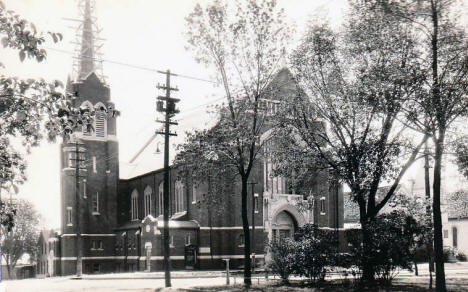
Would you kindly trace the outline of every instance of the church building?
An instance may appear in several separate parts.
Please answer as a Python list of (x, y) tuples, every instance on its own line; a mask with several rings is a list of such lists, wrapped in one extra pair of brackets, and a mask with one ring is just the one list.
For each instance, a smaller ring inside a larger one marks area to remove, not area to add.
[[(159, 169), (128, 179), (119, 179), (119, 154), (117, 118), (110, 114), (116, 109), (111, 99), (110, 90), (97, 71), (95, 59), (92, 8), (89, 0), (82, 0), (84, 7), (84, 19), (82, 27), (81, 52), (77, 74), (68, 82), (67, 90), (76, 96), (75, 105), (83, 110), (96, 113), (92, 129), (85, 127), (78, 129), (61, 144), (61, 233), (49, 233), (39, 242), (43, 245), (54, 244), (42, 248), (41, 270), (47, 268), (47, 276), (77, 274), (77, 260), (81, 256), (83, 273), (101, 273), (163, 270), (163, 242), (162, 238), (163, 216), (163, 185), (164, 169)], [(170, 260), (172, 269), (224, 269), (224, 259), (230, 259), (232, 268), (241, 268), (243, 264), (244, 239), (242, 230), (240, 185), (237, 181), (232, 183), (231, 195), (223, 195), (220, 205), (215, 208), (203, 200), (207, 190), (186, 177), (174, 167), (170, 167), (170, 218), (169, 222), (170, 244)], [(305, 211), (298, 207), (298, 203), (306, 200), (308, 193), (296, 193), (287, 187), (287, 178), (271, 176), (272, 165), (267, 159), (259, 159), (252, 172), (250, 180), (257, 183), (250, 189), (248, 209), (252, 243), (251, 252), (257, 266), (263, 266), (266, 255), (266, 243), (274, 238), (292, 236), (299, 227), (307, 223), (314, 223), (325, 228), (341, 229), (343, 225), (343, 193), (341, 187), (327, 171), (318, 172), (310, 181), (310, 192), (316, 194), (313, 207)], [(290, 84), (281, 89), (285, 96), (298, 88), (288, 69), (279, 71), (273, 81), (279, 84)], [(274, 114), (276, 101), (265, 100), (265, 109)], [(267, 130), (260, 139), (269, 139)]]

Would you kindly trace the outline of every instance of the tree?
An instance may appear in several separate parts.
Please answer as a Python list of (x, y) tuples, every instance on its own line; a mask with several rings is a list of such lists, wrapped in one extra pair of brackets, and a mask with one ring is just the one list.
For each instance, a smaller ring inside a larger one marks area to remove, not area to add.
[(210, 146), (208, 152), (213, 151), (217, 156), (228, 161), (236, 170), (240, 178), (241, 186), (241, 212), (245, 242), (244, 253), (244, 282), (246, 286), (251, 286), (250, 236), (247, 209), (248, 180), (261, 148), (259, 138), (264, 128), (265, 116), (259, 108), (260, 100), (271, 97), (274, 93), (270, 82), (278, 70), (278, 66), (285, 53), (286, 41), (290, 33), (284, 22), (284, 12), (276, 6), (276, 0), (260, 1), (253, 0), (232, 2), (216, 0), (203, 8), (197, 4), (191, 14), (187, 18), (187, 38), (189, 46), (195, 54), (197, 61), (213, 68), (224, 89), (226, 97), (226, 105), (218, 107), (219, 121), (212, 130), (212, 134), (206, 144)]
[(16, 210), (15, 223), (10, 231), (6, 226), (1, 226), (1, 238), (0, 240), (2, 248), (2, 256), (6, 264), (9, 277), (11, 277), (18, 260), (25, 254), (29, 254), (33, 258), (37, 251), (37, 242), (39, 231), (39, 215), (30, 202), (23, 200), (18, 200), (16, 204), (15, 201), (10, 201), (6, 204), (7, 208)]
[(434, 233), (434, 245), (436, 269), (436, 291), (446, 291), (443, 252), (442, 223), (440, 202), (441, 190), (441, 173), (442, 161), (447, 145), (447, 134), (453, 125), (454, 121), (467, 116), (468, 104), (467, 94), (468, 90), (468, 40), (465, 29), (457, 22), (455, 1), (449, 0), (429, 0), (427, 1), (375, 1), (385, 12), (399, 18), (401, 22), (409, 23), (421, 31), (421, 37), (420, 46), (424, 48), (423, 60), (429, 69), (429, 76), (427, 84), (427, 94), (422, 97), (423, 107), (426, 117), (433, 117), (432, 122), (426, 125), (426, 129), (430, 132), (434, 145), (434, 156), (433, 209)]
[[(363, 281), (373, 282), (376, 270), (370, 260), (370, 247), (374, 239), (369, 229), (376, 216), (394, 194), (402, 177), (416, 158), (428, 136), (424, 135), (416, 144), (413, 138), (406, 135), (408, 128), (398, 121), (404, 119), (410, 114), (419, 114), (412, 110), (413, 101), (420, 95), (425, 76), (418, 60), (420, 54), (414, 32), (411, 27), (382, 12), (373, 10), (367, 2), (353, 2), (343, 33), (335, 33), (325, 25), (312, 26), (291, 58), (294, 72), (298, 81), (304, 92), (283, 105), (285, 114), (281, 117), (276, 135), (284, 141), (276, 156), (278, 167), (284, 174), (292, 174), (290, 165), (297, 160), (309, 169), (318, 166), (329, 169), (342, 182), (350, 187), (352, 199), (358, 204), (362, 235), (364, 256), (362, 261)], [(387, 190), (380, 200), (376, 195), (382, 184), (390, 184)]]
[(447, 211), (449, 215), (450, 216), (454, 218), (464, 218), (468, 217), (468, 191), (466, 190), (458, 190), (458, 191), (448, 194), (446, 198), (447, 206)]
[(197, 206), (205, 208), (208, 213), (208, 225), (210, 228), (210, 247), (211, 259), (213, 260), (212, 236), (213, 216), (221, 216), (226, 210), (226, 203), (233, 190), (235, 179), (237, 173), (235, 169), (224, 156), (218, 156), (214, 151), (206, 152), (211, 142), (212, 134), (210, 130), (202, 130), (191, 133), (187, 133), (186, 141), (177, 147), (180, 152), (176, 156), (173, 164), (179, 171), (182, 177), (190, 178), (193, 187), (198, 188), (206, 187), (208, 191), (202, 194), (200, 193), (196, 194), (203, 197), (196, 198), (202, 203)]

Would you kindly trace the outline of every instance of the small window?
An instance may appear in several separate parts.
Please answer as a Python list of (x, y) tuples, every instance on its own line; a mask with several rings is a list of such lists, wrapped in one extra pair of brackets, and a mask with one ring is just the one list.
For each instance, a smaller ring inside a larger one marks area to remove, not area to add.
[(137, 220), (138, 218), (138, 194), (137, 190), (134, 190), (131, 195), (131, 219), (133, 220)]
[(245, 242), (244, 235), (245, 234), (240, 234), (239, 237), (239, 245), (237, 246), (241, 247), (244, 247)]
[(87, 198), (87, 185), (86, 181), (87, 183), (86, 179), (83, 179), (83, 198)]
[(93, 197), (92, 204), (93, 208), (92, 210), (94, 215), (99, 214), (99, 194), (97, 191)]
[(90, 243), (92, 243), (91, 248), (93, 250), (103, 250), (103, 244), (102, 240), (94, 240)]
[(71, 152), (69, 152), (68, 155), (68, 167), (73, 168), (75, 167), (75, 153)]
[(162, 182), (159, 184), (159, 188), (158, 205), (158, 215), (163, 215), (163, 207), (164, 201), (163, 203), (164, 193), (164, 182)]
[(258, 213), (259, 211), (259, 199), (258, 194), (255, 194), (254, 197), (254, 209), (255, 213)]
[(322, 197), (320, 200), (320, 211), (321, 215), (324, 215), (326, 210), (325, 205), (325, 197)]
[(457, 227), (452, 227), (452, 239), (453, 247), (456, 248), (458, 247), (458, 236)]
[(185, 245), (190, 245), (191, 243), (190, 233), (189, 235), (188, 233), (185, 237)]
[(192, 188), (192, 204), (196, 204), (197, 202), (197, 186), (194, 184)]
[(67, 226), (72, 226), (72, 207), (67, 207)]
[(96, 158), (94, 155), (92, 158), (93, 168), (93, 172), (96, 173), (97, 173), (97, 165)]
[(99, 273), (100, 271), (100, 264), (98, 263), (94, 263), (93, 266), (93, 273)]
[(448, 230), (443, 230), (443, 236), (444, 238), (448, 238)]
[(172, 235), (170, 236), (170, 240), (169, 244), (171, 248), (174, 248), (175, 247), (174, 242), (174, 236)]

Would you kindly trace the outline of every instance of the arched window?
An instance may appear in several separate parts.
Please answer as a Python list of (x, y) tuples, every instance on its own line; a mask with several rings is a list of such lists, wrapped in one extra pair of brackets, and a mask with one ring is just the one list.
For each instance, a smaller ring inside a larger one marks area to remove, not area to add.
[(179, 180), (177, 180), (175, 184), (175, 212), (181, 212), (185, 210), (184, 190), (184, 186), (182, 182)]
[(151, 209), (152, 203), (152, 190), (150, 186), (147, 186), (144, 191), (144, 206), (145, 216), (148, 215), (152, 214), (152, 207)]
[[(81, 114), (85, 116), (87, 116), (85, 115), (91, 116), (91, 113), (94, 112), (94, 108), (90, 101), (85, 101), (81, 104), (80, 108)], [(83, 125), (82, 128), (82, 132), (84, 136), (92, 136), (92, 132), (93, 133), (89, 126), (90, 125)]]
[(164, 182), (161, 182), (159, 185), (158, 203), (158, 215), (163, 215), (163, 207), (164, 189)]
[(104, 104), (100, 102), (94, 106), (95, 110), (95, 117), (94, 124), (95, 136), (98, 137), (105, 137), (107, 133), (107, 119), (106, 108)]
[(132, 191), (131, 198), (131, 220), (135, 220), (138, 219), (138, 193), (136, 189)]

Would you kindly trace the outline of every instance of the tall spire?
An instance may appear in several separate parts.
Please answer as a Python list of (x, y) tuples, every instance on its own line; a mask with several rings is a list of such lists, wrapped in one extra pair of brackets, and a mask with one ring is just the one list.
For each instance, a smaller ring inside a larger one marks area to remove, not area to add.
[(76, 35), (78, 48), (76, 50), (78, 56), (75, 59), (74, 67), (75, 75), (75, 79), (81, 80), (87, 77), (91, 72), (95, 72), (104, 83), (104, 78), (102, 72), (102, 61), (100, 58), (99, 50), (101, 46), (96, 44), (100, 39), (95, 36), (99, 30), (96, 24), (96, 19), (93, 15), (95, 5), (93, 0), (79, 0), (79, 9), (82, 17), (81, 24), (78, 26)]

